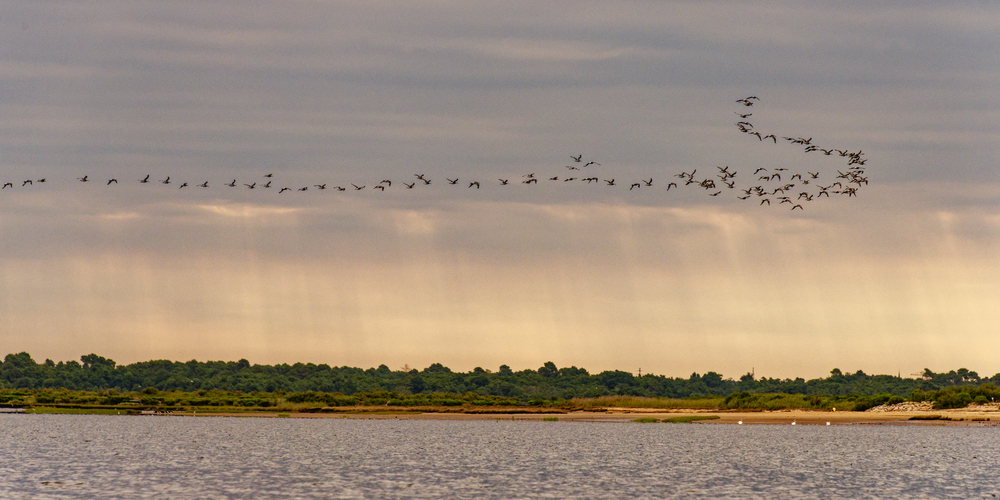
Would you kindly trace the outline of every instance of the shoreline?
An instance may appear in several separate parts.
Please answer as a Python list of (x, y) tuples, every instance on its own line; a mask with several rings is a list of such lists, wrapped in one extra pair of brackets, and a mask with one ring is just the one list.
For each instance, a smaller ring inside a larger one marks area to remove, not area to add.
[[(534, 421), (541, 422), (556, 419), (560, 422), (631, 422), (639, 418), (664, 419), (689, 416), (717, 416), (717, 418), (692, 422), (703, 425), (914, 425), (984, 427), (1000, 427), (1000, 410), (964, 409), (863, 412), (808, 410), (742, 411), (678, 410), (661, 410), (642, 408), (610, 408), (603, 411), (573, 411), (560, 413), (491, 413), (360, 411), (354, 412), (346, 410), (334, 412), (239, 413), (219, 412), (160, 414), (173, 416), (204, 417), (320, 418), (422, 420), (445, 420), (462, 421), (479, 420)], [(931, 419), (939, 415), (941, 419)]]

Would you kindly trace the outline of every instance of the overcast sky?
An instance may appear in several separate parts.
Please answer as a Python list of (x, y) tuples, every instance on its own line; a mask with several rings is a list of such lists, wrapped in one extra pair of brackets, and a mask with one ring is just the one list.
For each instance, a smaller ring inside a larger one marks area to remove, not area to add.
[[(682, 376), (716, 370), (725, 376), (820, 377), (833, 369), (898, 374), (968, 368), (986, 376), (1000, 372), (996, 349), (1000, 331), (1000, 101), (1000, 5), (993, 2), (706, 2), (334, 2), (100, 1), (0, 1), (0, 183), (0, 252), (0, 353), (27, 351), (36, 359), (71, 360), (92, 352), (126, 363), (153, 359), (212, 360), (422, 368), (437, 361), (456, 370), (539, 367), (542, 363)], [(863, 167), (838, 153), (809, 152), (784, 137), (808, 139), (819, 148), (863, 153)], [(740, 120), (775, 139), (762, 139), (738, 130)], [(854, 168), (867, 183), (839, 176)], [(735, 102), (753, 94), (753, 107)]]

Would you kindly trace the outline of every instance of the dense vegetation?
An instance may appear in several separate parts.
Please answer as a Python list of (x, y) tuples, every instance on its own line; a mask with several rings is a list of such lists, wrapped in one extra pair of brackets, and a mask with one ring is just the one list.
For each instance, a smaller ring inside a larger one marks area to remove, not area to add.
[(1000, 373), (988, 379), (965, 369), (938, 374), (926, 369), (922, 377), (914, 379), (888, 375), (846, 374), (835, 368), (827, 378), (809, 380), (757, 378), (748, 373), (734, 381), (715, 372), (681, 378), (652, 375), (636, 376), (624, 371), (605, 371), (595, 375), (578, 367), (558, 368), (551, 361), (536, 370), (514, 371), (504, 364), (496, 373), (478, 367), (467, 373), (455, 372), (437, 362), (422, 370), (390, 370), (386, 365), (368, 369), (309, 364), (252, 365), (244, 359), (236, 362), (210, 361), (175, 362), (159, 360), (123, 365), (92, 353), (81, 357), (80, 361), (37, 363), (28, 353), (8, 354), (0, 365), (0, 389), (25, 390), (55, 402), (73, 391), (90, 391), (92, 400), (110, 404), (138, 399), (165, 401), (162, 393), (175, 392), (172, 403), (201, 406), (211, 401), (230, 401), (227, 406), (267, 406), (279, 403), (321, 403), (330, 406), (369, 404), (428, 405), (490, 404), (495, 405), (530, 404), (607, 396), (635, 396), (649, 398), (713, 398), (720, 409), (790, 407), (860, 409), (905, 399), (934, 401), (941, 408), (964, 406), (974, 401), (989, 402), (1000, 396)]

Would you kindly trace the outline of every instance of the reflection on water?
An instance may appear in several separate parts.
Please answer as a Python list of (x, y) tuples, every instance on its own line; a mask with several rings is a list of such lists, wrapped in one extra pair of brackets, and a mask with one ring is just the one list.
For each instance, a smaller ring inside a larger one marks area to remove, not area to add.
[(410, 498), (796, 498), (992, 498), (1000, 493), (1000, 428), (865, 426), (753, 426), (564, 422), (145, 417), (76, 415), (0, 415), (0, 498)]

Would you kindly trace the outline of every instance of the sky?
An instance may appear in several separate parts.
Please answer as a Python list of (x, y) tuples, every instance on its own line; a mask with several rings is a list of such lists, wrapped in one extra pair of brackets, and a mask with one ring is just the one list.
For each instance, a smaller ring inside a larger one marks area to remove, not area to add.
[(1000, 173), (1000, 37), (996, 2), (682, 1), (343, 2), (337, 1), (80, 1), (0, 1), (0, 183), (0, 255), (0, 351), (65, 362), (93, 352), (122, 364), (150, 360), (245, 360), (261, 364), (311, 362), (337, 366), (419, 368), (438, 362), (455, 370), (534, 369), (544, 364), (680, 376), (715, 371), (726, 377), (816, 378), (840, 370), (892, 375), (967, 368), (986, 376), (1000, 372)]

